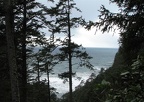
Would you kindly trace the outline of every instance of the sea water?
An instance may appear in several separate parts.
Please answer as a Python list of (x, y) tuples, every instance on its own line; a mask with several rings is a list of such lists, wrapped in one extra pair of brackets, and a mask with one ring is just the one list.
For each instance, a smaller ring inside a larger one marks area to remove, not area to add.
[[(110, 67), (113, 63), (115, 55), (118, 50), (117, 48), (87, 48), (85, 49), (88, 54), (92, 57), (93, 57), (90, 61), (90, 63), (94, 66), (94, 70), (90, 70), (90, 69), (84, 67), (80, 68), (76, 67), (78, 66), (73, 66), (73, 72), (76, 73), (76, 77), (73, 77), (73, 90), (75, 90), (75, 87), (79, 85), (82, 82), (80, 81), (86, 82), (86, 81), (90, 76), (93, 72), (96, 76), (98, 74), (101, 69), (102, 68), (106, 69)], [(53, 72), (56, 74), (50, 74), (50, 83), (51, 87), (53, 87), (57, 89), (55, 90), (59, 93), (58, 95), (59, 97), (65, 93), (67, 93), (69, 90), (69, 84), (68, 82), (64, 83), (64, 80), (59, 78), (58, 75), (59, 74), (65, 72), (69, 71), (68, 70), (68, 62), (64, 62), (55, 66)], [(73, 59), (72, 62), (74, 63), (78, 63), (78, 60), (77, 59)], [(45, 77), (47, 76), (43, 75), (43, 79), (47, 78)]]

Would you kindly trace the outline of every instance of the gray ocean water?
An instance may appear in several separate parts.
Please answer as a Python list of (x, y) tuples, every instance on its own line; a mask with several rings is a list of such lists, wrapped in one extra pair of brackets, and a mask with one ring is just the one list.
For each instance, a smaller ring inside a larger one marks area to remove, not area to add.
[[(86, 82), (86, 81), (92, 73), (98, 74), (101, 68), (105, 68), (105, 69), (110, 67), (113, 63), (115, 55), (118, 50), (117, 48), (87, 48), (85, 49), (90, 56), (93, 57), (90, 61), (90, 62), (94, 67), (94, 71), (88, 69), (84, 67), (80, 68), (77, 68), (77, 66), (73, 66), (73, 72), (77, 73), (76, 74), (76, 77), (73, 78), (73, 90), (75, 90), (75, 87), (79, 85), (82, 80)], [(63, 72), (68, 71), (68, 62), (64, 62), (60, 64), (59, 64), (54, 67), (54, 71), (52, 71), (56, 74), (51, 74), (50, 77), (50, 82), (51, 86), (57, 89), (57, 92), (59, 92), (59, 95), (57, 96), (60, 96), (65, 93), (68, 92), (69, 86), (68, 82), (64, 83), (62, 82), (65, 80), (63, 80), (59, 78), (58, 79), (58, 74), (62, 73)], [(80, 60), (75, 59), (74, 58), (72, 62), (75, 63), (79, 61)], [(77, 77), (81, 77), (80, 81), (79, 79), (78, 81)], [(43, 76), (44, 79), (47, 76)]]

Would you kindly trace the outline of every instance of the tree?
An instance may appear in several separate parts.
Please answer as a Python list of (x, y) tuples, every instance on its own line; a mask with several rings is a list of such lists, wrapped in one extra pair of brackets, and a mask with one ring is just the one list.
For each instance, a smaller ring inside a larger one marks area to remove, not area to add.
[(14, 27), (13, 23), (14, 23), (13, 6), (13, 2), (15, 1), (9, 0), (5, 0), (5, 16), (6, 28), (6, 32), (7, 46), (8, 59), (10, 71), (11, 88), (12, 98), (12, 102), (20, 102), (19, 90), (18, 83), (18, 74), (17, 67), (16, 54), (15, 50), (14, 37)]
[(26, 21), (27, 18), (26, 16), (27, 12), (26, 8), (27, 9), (26, 7), (27, 3), (26, 4), (27, 0), (24, 0), (23, 3), (23, 26), (22, 31), (23, 29), (22, 43), (22, 89), (21, 98), (21, 102), (27, 102), (27, 64), (26, 59), (27, 59), (26, 55), (27, 57), (26, 52), (26, 38), (27, 28), (26, 30), (27, 26), (26, 28), (27, 20)]
[[(13, 21), (13, 37), (15, 46), (16, 54), (16, 59), (18, 68), (20, 87), (20, 91), (21, 101), (26, 102), (27, 92), (27, 86), (26, 88), (27, 82), (27, 71), (29, 67), (28, 64), (27, 60), (32, 50), (32, 48), (36, 46), (37, 45), (42, 45), (45, 40), (44, 36), (44, 32), (40, 31), (41, 28), (45, 28), (48, 24), (49, 23), (46, 19), (47, 12), (41, 12), (45, 10), (44, 9), (43, 5), (33, 0), (15, 0), (17, 1), (13, 1), (13, 6), (11, 7), (15, 10), (13, 10), (13, 14), (11, 13), (13, 16), (14, 14)], [(0, 3), (0, 9), (1, 7), (0, 14), (0, 23), (1, 21), (0, 28), (0, 34), (3, 39), (1, 43), (5, 45), (7, 44), (3, 43), (4, 39), (5, 41), (5, 32), (4, 11), (5, 6), (4, 1), (5, 0), (1, 0)], [(1, 57), (5, 58), (6, 59), (2, 61), (7, 61), (6, 56), (4, 57), (6, 50), (1, 52), (3, 53)], [(35, 10), (33, 10), (37, 7), (39, 7), (39, 9)], [(3, 68), (7, 70), (7, 73), (9, 70), (3, 67), (2, 68), (3, 71)], [(5, 46), (2, 46), (2, 49), (5, 49)], [(0, 64), (3, 66), (4, 66), (4, 64)], [(8, 77), (8, 74), (5, 75)]]
[[(55, 39), (54, 35), (52, 34), (48, 40), (47, 38), (47, 40), (39, 49), (38, 47), (38, 52), (35, 53), (33, 57), (34, 57), (35, 61), (34, 59), (34, 62), (32, 62), (32, 68), (33, 72), (36, 71), (37, 76), (36, 78), (39, 84), (41, 84), (41, 80), (42, 81), (41, 79), (40, 81), (41, 75), (45, 75), (46, 73), (47, 78), (45, 80), (47, 83), (47, 87), (48, 93), (47, 91), (48, 96), (47, 99), (48, 97), (48, 102), (51, 102), (53, 99), (52, 98), (54, 94), (52, 93), (54, 88), (50, 86), (50, 73), (52, 73), (54, 66), (60, 62), (58, 58), (60, 56), (56, 54), (55, 50), (57, 50), (57, 48), (59, 45), (60, 41), (59, 39)], [(59, 44), (56, 44), (57, 43)]]
[[(7, 102), (11, 101), (11, 97), (9, 96), (11, 96), (10, 89), (10, 78), (9, 74), (10, 74), (8, 66), (7, 52), (7, 48), (6, 44), (7, 46), (6, 40), (5, 25), (5, 15), (4, 10), (3, 1), (0, 1), (0, 50), (1, 48), (0, 53), (0, 83), (1, 81), (0, 86), (1, 93), (0, 97), (0, 101), (4, 101)], [(6, 96), (8, 97), (3, 97)]]
[(69, 1), (71, 0), (59, 0), (59, 2), (55, 5), (57, 6), (52, 8), (55, 13), (52, 14), (52, 16), (54, 16), (56, 18), (55, 21), (54, 29), (52, 29), (50, 30), (54, 33), (62, 33), (66, 34), (67, 44), (66, 43), (67, 47), (68, 53), (67, 52), (69, 67), (68, 75), (69, 77), (69, 94), (70, 92), (69, 98), (69, 102), (73, 102), (72, 89), (72, 72), (73, 74), (72, 69), (72, 52), (71, 48), (72, 50), (71, 41), (71, 28), (75, 28), (79, 26), (79, 25), (84, 23), (84, 19), (83, 21), (82, 17), (76, 17), (72, 18), (70, 17), (71, 11), (73, 8), (76, 9), (76, 10), (81, 12), (76, 6), (75, 8), (75, 4), (73, 0)]
[[(88, 61), (93, 57), (91, 57), (86, 53), (87, 52), (82, 50), (84, 50), (81, 45), (78, 45), (73, 42), (71, 42), (71, 60), (76, 60), (76, 63), (71, 62), (71, 68), (76, 67), (76, 68), (85, 67), (91, 69), (89, 70), (93, 70), (93, 65)], [(68, 48), (69, 49), (68, 43), (67, 41), (63, 43), (63, 47), (61, 48), (60, 49), (60, 54), (59, 56), (61, 61), (68, 61), (69, 64), (69, 52)], [(68, 71), (70, 70), (66, 71), (63, 73), (59, 74), (59, 77), (65, 80), (64, 81), (64, 82), (68, 81), (67, 78), (68, 80), (70, 75), (71, 75), (71, 82), (72, 80), (72, 77), (76, 75), (76, 71), (75, 74), (72, 70), (71, 73)], [(70, 99), (69, 96), (73, 94), (72, 91), (73, 93), (72, 89), (71, 90), (71, 94), (70, 92), (68, 93), (69, 97), (67, 98)], [(72, 81), (71, 83), (69, 81), (69, 85), (71, 85), (71, 88), (72, 88)], [(79, 78), (81, 77), (76, 77)], [(72, 96), (71, 98), (73, 98)]]
[(66, 13), (67, 11), (67, 17), (68, 31), (68, 59), (69, 61), (68, 60), (69, 64), (69, 95), (70, 93), (69, 98), (69, 102), (73, 102), (72, 88), (72, 56), (71, 43), (71, 30), (70, 17), (70, 1), (68, 0), (67, 2), (69, 3), (67, 4), (68, 6)]
[[(29, 1), (23, 0), (25, 1), (17, 1), (14, 6), (15, 6), (15, 16), (14, 20), (15, 28), (15, 41), (17, 52), (17, 58), (18, 62), (19, 70), (20, 77), (19, 78), (20, 83), (21, 101), (26, 102), (27, 95), (27, 79), (28, 81), (27, 75), (28, 75), (27, 71), (29, 68), (27, 60), (31, 53), (33, 47), (34, 48), (35, 46), (42, 45), (45, 41), (46, 40), (44, 37), (44, 32), (40, 31), (40, 29), (45, 28), (48, 24), (49, 22), (47, 21), (45, 15), (46, 17), (47, 13), (41, 11), (44, 11), (44, 9), (43, 5), (33, 0), (27, 0)], [(40, 9), (35, 9), (38, 7)]]
[(32, 74), (36, 74), (36, 82), (40, 83), (41, 73), (42, 66), (41, 62), (42, 60), (40, 56), (40, 51), (39, 51), (33, 55), (33, 57), (34, 63), (33, 61), (31, 65), (32, 69)]
[(57, 56), (57, 55), (52, 54), (53, 52), (53, 51), (58, 47), (50, 43), (50, 45), (45, 46), (41, 51), (41, 56), (43, 60), (42, 62), (43, 64), (44, 69), (43, 67), (43, 72), (46, 72), (47, 77), (47, 81), (48, 93), (48, 98), (49, 102), (51, 102), (52, 99), (51, 96), (52, 95), (51, 90), (52, 88), (50, 86), (50, 74), (53, 70), (54, 66), (59, 63)]
[[(105, 32), (110, 30), (113, 29), (115, 30), (118, 29), (120, 30), (120, 45), (121, 49), (123, 52), (125, 60), (126, 63), (130, 65), (132, 64), (132, 59), (136, 59), (137, 57), (137, 55), (143, 44), (144, 38), (143, 34), (144, 30), (143, 31), (144, 23), (142, 22), (144, 18), (144, 13), (143, 8), (144, 1), (142, 0), (137, 1), (127, 0), (110, 0), (111, 3), (115, 3), (119, 8), (119, 11), (121, 11), (117, 13), (113, 13), (111, 12), (103, 6), (102, 5), (99, 11), (100, 11), (99, 20), (100, 18), (99, 22), (92, 22), (91, 20), (86, 28), (89, 29), (92, 27), (90, 26), (96, 26), (98, 30), (100, 27), (102, 31)], [(117, 27), (114, 27), (115, 26)]]
[[(76, 10), (80, 11), (78, 8), (74, 7), (75, 3), (69, 3), (69, 1), (60, 0), (56, 6), (56, 8), (49, 9), (45, 6), (33, 0), (26, 0), (20, 1), (22, 0), (15, 0), (17, 1), (12, 1), (12, 6), (10, 11), (9, 18), (11, 13), (12, 17), (10, 21), (12, 22), (8, 22), (8, 13), (5, 13), (6, 19), (6, 27), (8, 30), (9, 23), (14, 26), (12, 26), (10, 31), (12, 31), (13, 35), (13, 42), (11, 43), (13, 48), (13, 52), (14, 50), (17, 52), (11, 53), (13, 54), (15, 53), (14, 58), (17, 61), (12, 64), (16, 64), (18, 67), (18, 71), (16, 72), (20, 75), (19, 76), (15, 76), (19, 78), (20, 86), (20, 93), (21, 101), (26, 102), (27, 98), (27, 84), (28, 76), (27, 78), (28, 73), (27, 72), (30, 68), (28, 60), (33, 49), (31, 48), (35, 48), (37, 46), (41, 46), (46, 42), (45, 33), (40, 30), (48, 27), (49, 29), (53, 34), (58, 32), (59, 33), (63, 33), (67, 34), (69, 45), (68, 43), (69, 56), (71, 56), (71, 39), (70, 28), (75, 27), (77, 27), (81, 22), (82, 24), (83, 20), (81, 17), (77, 18), (70, 18), (70, 13), (72, 8), (76, 8)], [(7, 2), (3, 5), (4, 0), (0, 1), (0, 7), (2, 8), (0, 11), (0, 22), (2, 23), (0, 30), (0, 34), (3, 34), (5, 37), (5, 22), (1, 22), (4, 18), (3, 11), (3, 7), (6, 8), (6, 11), (8, 11), (6, 6), (5, 5)], [(56, 21), (52, 20), (49, 21), (46, 19), (48, 15), (56, 17)], [(45, 63), (45, 66), (51, 62), (50, 61)], [(7, 40), (8, 43), (12, 40)], [(54, 1), (52, 0), (48, 0), (52, 2)], [(69, 68), (71, 69), (71, 63)], [(49, 74), (49, 72), (47, 69), (47, 73)], [(48, 69), (47, 67), (44, 68)], [(74, 1), (70, 1), (71, 2), (73, 2)], [(69, 72), (72, 73), (72, 71)], [(69, 88), (72, 89), (72, 88), (73, 87)], [(39, 9), (34, 9), (37, 8)], [(16, 65), (15, 68), (16, 70)]]
[[(144, 45), (144, 32), (143, 27), (144, 29), (144, 23), (140, 23), (144, 20), (144, 1), (142, 0), (135, 1), (131, 0), (110, 0), (111, 3), (115, 3), (119, 8), (119, 11), (121, 11), (117, 13), (113, 13), (111, 12), (103, 6), (101, 7), (100, 12), (99, 18), (100, 18), (99, 22), (95, 22), (90, 21), (86, 28), (90, 29), (92, 25), (93, 26), (96, 26), (98, 30), (100, 27), (102, 31), (105, 32), (110, 30), (113, 29), (115, 30), (114, 26), (115, 26), (117, 27), (115, 28), (120, 30), (120, 48), (119, 53), (121, 53), (123, 54), (124, 62), (122, 68), (117, 67), (115, 68), (124, 69), (120, 71), (121, 75), (118, 74), (118, 78), (114, 78), (115, 81), (116, 79), (116, 84), (115, 83), (111, 83), (120, 86), (118, 87), (112, 87), (111, 91), (110, 96), (107, 101), (121, 102), (125, 101), (126, 102), (132, 101), (135, 102), (142, 102), (143, 100), (143, 91), (142, 89), (143, 85), (141, 82), (143, 79), (143, 54), (142, 57), (140, 53), (143, 48), (144, 48), (143, 43)], [(132, 61), (136, 60), (135, 61), (135, 62)]]

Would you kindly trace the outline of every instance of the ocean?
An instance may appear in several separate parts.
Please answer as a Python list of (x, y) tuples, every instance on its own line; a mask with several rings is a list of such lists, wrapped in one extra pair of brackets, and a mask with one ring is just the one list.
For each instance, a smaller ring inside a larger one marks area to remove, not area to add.
[[(92, 57), (93, 57), (90, 61), (90, 63), (94, 66), (94, 70), (91, 70), (84, 67), (80, 68), (78, 68), (75, 66), (73, 66), (73, 72), (76, 73), (76, 77), (72, 77), (74, 78), (73, 79), (73, 90), (75, 90), (75, 87), (79, 85), (81, 81), (87, 82), (86, 81), (90, 76), (93, 72), (96, 76), (98, 74), (101, 69), (102, 68), (106, 69), (110, 67), (113, 63), (115, 55), (118, 50), (117, 48), (87, 48), (85, 49), (88, 54)], [(57, 95), (60, 97), (65, 93), (67, 93), (69, 89), (69, 84), (68, 82), (64, 83), (64, 80), (59, 78), (58, 79), (58, 74), (62, 73), (63, 72), (68, 71), (68, 63), (66, 62), (62, 62), (64, 63), (59, 64), (54, 67), (53, 73), (56, 73), (54, 74), (50, 74), (50, 83), (51, 87), (57, 88), (56, 89), (56, 90), (59, 94)], [(74, 63), (79, 61), (75, 59), (71, 61)], [(43, 79), (47, 78), (45, 77), (47, 76), (43, 75)], [(81, 77), (80, 79), (78, 78), (77, 77)]]

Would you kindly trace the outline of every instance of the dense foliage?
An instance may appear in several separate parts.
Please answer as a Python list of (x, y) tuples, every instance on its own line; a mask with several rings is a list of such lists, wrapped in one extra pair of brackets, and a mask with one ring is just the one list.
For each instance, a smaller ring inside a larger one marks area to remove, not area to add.
[[(16, 58), (16, 63), (17, 70), (14, 70), (14, 75), (18, 75), (18, 78), (14, 78), (14, 79), (19, 81), (19, 87), (15, 87), (19, 91), (21, 102), (66, 102), (70, 101), (77, 102), (144, 102), (144, 54), (144, 47), (144, 0), (110, 0), (111, 3), (115, 3), (119, 8), (119, 11), (116, 13), (111, 12), (102, 5), (100, 9), (99, 22), (94, 22), (90, 21), (87, 23), (80, 17), (70, 18), (71, 10), (73, 8), (81, 12), (75, 5), (74, 0), (60, 0), (54, 4), (56, 5), (49, 8), (34, 0), (1, 0), (0, 3), (0, 71), (0, 88), (1, 92), (0, 97), (0, 102), (11, 102), (12, 98), (16, 98), (11, 86), (16, 84), (12, 82), (13, 78), (11, 75), (12, 67), (11, 65), (13, 60), (9, 61), (9, 51), (7, 48), (11, 42), (9, 41), (13, 41), (14, 46), (11, 46), (14, 48), (11, 54), (15, 54), (14, 58)], [(57, 94), (56, 89), (50, 86), (49, 79), (49, 74), (52, 73), (53, 69), (55, 65), (64, 61), (69, 61), (69, 71), (59, 74), (60, 78), (63, 78), (71, 80), (72, 77), (75, 73), (72, 72), (72, 68), (73, 64), (71, 62), (72, 58), (79, 58), (80, 60), (79, 66), (85, 66), (91, 69), (93, 67), (89, 62), (90, 57), (88, 55), (85, 51), (79, 50), (80, 46), (71, 41), (71, 28), (76, 28), (80, 25), (84, 25), (89, 30), (93, 25), (100, 29), (104, 32), (118, 29), (120, 32), (120, 41), (119, 39), (120, 46), (119, 50), (115, 57), (114, 64), (110, 68), (105, 70), (101, 69), (98, 76), (94, 76), (92, 75), (90, 79), (89, 78), (83, 87), (83, 81), (72, 94), (72, 82), (70, 82), (71, 90), (70, 88), (70, 93), (63, 95), (61, 99), (58, 99), (56, 95)], [(64, 39), (56, 38), (56, 33), (65, 35)], [(46, 73), (47, 77), (44, 81), (40, 77)], [(59, 53), (54, 53), (54, 52), (60, 45)], [(11, 3), (6, 5), (4, 1), (11, 1)], [(11, 40), (7, 40), (8, 36), (14, 39)], [(43, 32), (43, 29), (47, 29), (47, 32)], [(48, 0), (48, 2), (55, 2), (52, 0)], [(8, 16), (10, 11), (12, 17)], [(11, 8), (9, 12), (7, 6)], [(47, 33), (48, 37), (45, 37), (46, 33)], [(10, 23), (7, 21), (11, 21)], [(11, 28), (8, 30), (6, 29)]]

